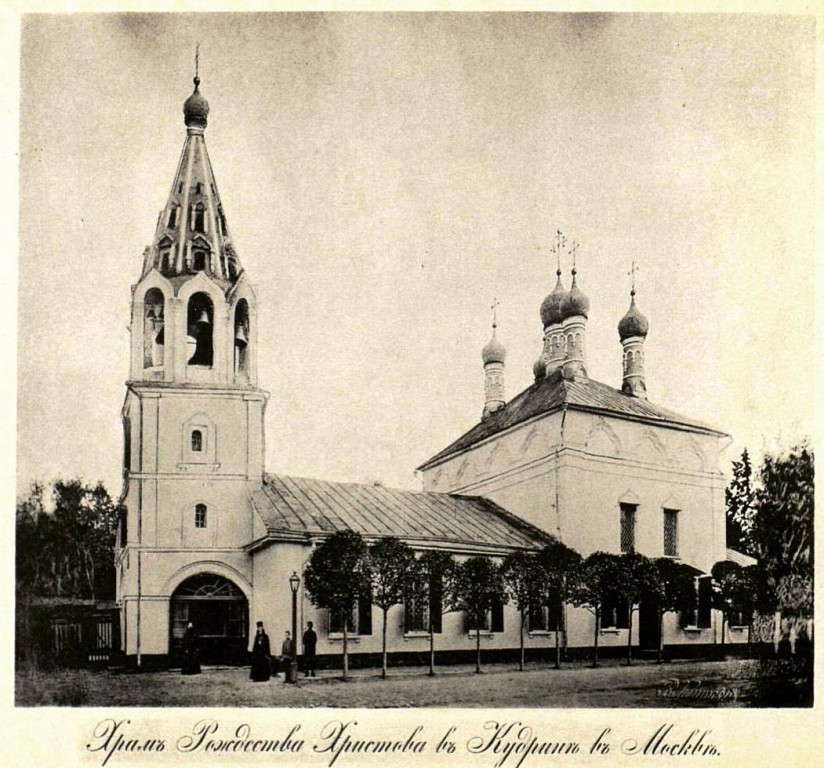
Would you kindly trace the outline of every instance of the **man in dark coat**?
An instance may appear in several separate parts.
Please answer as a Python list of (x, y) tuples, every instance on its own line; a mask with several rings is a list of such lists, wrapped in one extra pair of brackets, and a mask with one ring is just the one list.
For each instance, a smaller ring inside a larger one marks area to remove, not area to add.
[(315, 676), (316, 656), (317, 635), (313, 628), (313, 622), (309, 621), (307, 630), (303, 633), (303, 646), (304, 658), (305, 676)]
[(182, 665), (181, 673), (185, 675), (201, 674), (198, 638), (192, 622), (189, 622), (185, 631), (182, 642), (184, 655)]
[(263, 627), (263, 622), (259, 621), (257, 624), (256, 634), (253, 643), (251, 655), (251, 662), (250, 679), (256, 682), (265, 681), (269, 680), (271, 671), (271, 656), (269, 639)]

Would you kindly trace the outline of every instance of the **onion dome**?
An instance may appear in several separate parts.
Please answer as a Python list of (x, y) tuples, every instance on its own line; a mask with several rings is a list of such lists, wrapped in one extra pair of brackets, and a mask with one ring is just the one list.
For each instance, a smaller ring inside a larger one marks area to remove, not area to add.
[(493, 324), (493, 334), (491, 340), (483, 347), (482, 356), (484, 365), (491, 363), (504, 363), (506, 356), (506, 349), (497, 337), (496, 329), (497, 325)]
[(588, 319), (588, 314), (590, 307), (590, 302), (587, 296), (577, 287), (576, 269), (572, 269), (572, 284), (570, 290), (566, 295), (561, 305), (561, 316), (563, 320), (574, 316), (582, 316)]
[(200, 77), (194, 77), (194, 91), (184, 103), (183, 108), (184, 117), (186, 126), (191, 127), (193, 126), (202, 128), (206, 128), (209, 110), (209, 106), (208, 102), (199, 91)]
[(631, 290), (631, 304), (627, 312), (618, 324), (618, 330), (621, 341), (633, 337), (646, 337), (649, 329), (649, 323), (647, 319), (638, 309), (635, 302), (635, 291)]
[(567, 293), (564, 288), (561, 281), (561, 272), (559, 268), (556, 273), (558, 277), (556, 285), (552, 292), (543, 300), (540, 309), (541, 320), (544, 328), (560, 323), (563, 319), (561, 315), (561, 305)]

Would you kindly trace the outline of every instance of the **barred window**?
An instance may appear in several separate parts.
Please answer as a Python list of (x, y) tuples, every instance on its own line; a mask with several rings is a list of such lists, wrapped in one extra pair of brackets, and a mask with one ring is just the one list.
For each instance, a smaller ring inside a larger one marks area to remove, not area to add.
[(205, 504), (197, 504), (195, 508), (195, 528), (207, 528), (207, 508)]
[(621, 553), (630, 553), (635, 551), (635, 521), (637, 505), (620, 503), (620, 547)]
[(504, 604), (500, 601), (496, 601), (481, 617), (481, 626), (476, 628), (476, 618), (473, 610), (465, 612), (465, 628), (467, 632), (474, 632), (479, 629), (483, 632), (499, 633), (504, 631)]
[(696, 608), (681, 613), (681, 624), (685, 627), (693, 627), (701, 629), (711, 628), (712, 624), (712, 576), (700, 576), (695, 579), (696, 593)]
[(664, 509), (664, 556), (674, 557), (678, 555), (678, 510), (668, 509)]
[(559, 597), (553, 595), (548, 604), (543, 605), (537, 604), (530, 605), (528, 616), (528, 627), (530, 632), (541, 631), (558, 631), (561, 629), (563, 608), (562, 603)]
[(629, 605), (627, 601), (617, 596), (613, 596), (603, 602), (601, 609), (601, 628), (608, 628), (627, 629), (629, 626)]
[(404, 604), (404, 632), (429, 632), (431, 619), (432, 631), (441, 634), (442, 628), (442, 599), (443, 587), (441, 581), (433, 579), (428, 586), (428, 590), (424, 590), (426, 594), (422, 595), (418, 593), (407, 597)]
[[(360, 598), (352, 611), (346, 617), (346, 623), (347, 633), (362, 635), (372, 635), (372, 606), (370, 598)], [(343, 633), (343, 628), (344, 615), (341, 611), (329, 610), (329, 633)]]
[(201, 430), (193, 430), (191, 434), (191, 450), (194, 452), (202, 452), (203, 448), (203, 436)]

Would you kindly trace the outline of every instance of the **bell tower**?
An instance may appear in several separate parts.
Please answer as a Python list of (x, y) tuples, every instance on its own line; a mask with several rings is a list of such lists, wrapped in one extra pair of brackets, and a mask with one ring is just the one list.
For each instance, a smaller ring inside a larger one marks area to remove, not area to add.
[(251, 558), (243, 548), (259, 534), (249, 488), (262, 482), (264, 463), (263, 419), (268, 394), (257, 387), (257, 320), (255, 294), (237, 255), (205, 143), (209, 104), (199, 90), (200, 78), (194, 77), (194, 90), (183, 106), (186, 137), (166, 203), (160, 212), (151, 244), (145, 249), (140, 277), (132, 288), (130, 372), (122, 415), (124, 429), (123, 500), (127, 512), (122, 522), (117, 559), (123, 637), (126, 653), (140, 664), (155, 657), (168, 658), (178, 629), (170, 617), (170, 598), (183, 579), (203, 573), (224, 577), (250, 598), (252, 578)]

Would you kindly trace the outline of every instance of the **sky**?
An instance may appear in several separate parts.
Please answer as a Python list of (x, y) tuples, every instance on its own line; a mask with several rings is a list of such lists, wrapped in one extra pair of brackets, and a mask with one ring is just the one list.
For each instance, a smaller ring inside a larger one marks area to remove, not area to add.
[(490, 337), (492, 299), (498, 298), (499, 336), (507, 347), (507, 397), (528, 387), (541, 346), (540, 303), (554, 285), (556, 265), (549, 251), (558, 228), (578, 242), (578, 284), (591, 300), (587, 337), (589, 376), (620, 388), (622, 352), (615, 327), (629, 305), (630, 263), (637, 261), (637, 302), (651, 323), (646, 352), (649, 400), (710, 424), (733, 436), (722, 466), (745, 446), (755, 453), (812, 434), (814, 373), (815, 31), (812, 17), (637, 14), (225, 14), (42, 15), (24, 17), (21, 42), (17, 390), (17, 486), (24, 493), (31, 481), (78, 476), (121, 491), (121, 411), (128, 374), (130, 295), (171, 183), (185, 136), (181, 105), (191, 92), (195, 43), (199, 41), (201, 90), (211, 105), (206, 141), (234, 243), (258, 295), (259, 383), (271, 393), (266, 417), (268, 470), (297, 475), (419, 489), (414, 469), (479, 421), (483, 403), (482, 347)]

